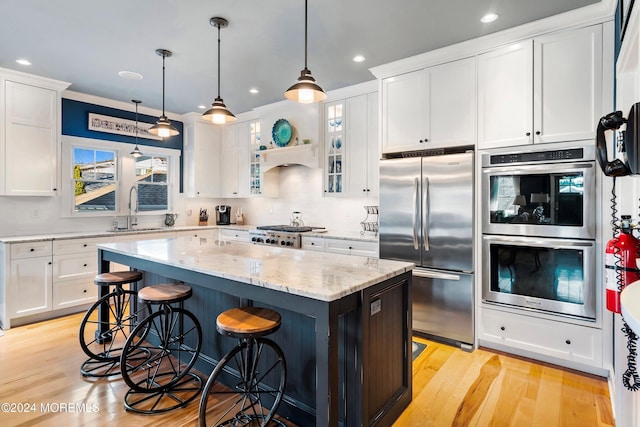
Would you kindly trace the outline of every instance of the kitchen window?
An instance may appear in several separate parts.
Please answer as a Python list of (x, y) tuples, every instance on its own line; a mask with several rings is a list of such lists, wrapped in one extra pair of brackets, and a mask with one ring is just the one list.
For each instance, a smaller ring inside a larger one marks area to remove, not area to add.
[(75, 201), (74, 208), (75, 212), (115, 211), (116, 207), (117, 169), (117, 156), (115, 151), (101, 150), (83, 147), (73, 147), (73, 173)]
[(138, 211), (163, 211), (168, 209), (168, 183), (167, 176), (169, 169), (169, 161), (168, 157), (154, 156), (142, 156), (136, 159), (135, 168), (136, 180), (138, 199)]
[[(132, 145), (118, 142), (106, 141), (64, 135), (62, 139), (62, 215), (66, 217), (114, 216), (124, 216), (128, 215), (129, 193), (133, 195), (132, 205), (140, 215), (151, 214), (161, 214), (171, 210), (173, 199), (177, 190), (179, 157), (181, 153), (177, 150), (158, 147), (141, 147), (144, 155), (138, 158), (131, 157)], [(131, 192), (133, 186), (137, 191)]]

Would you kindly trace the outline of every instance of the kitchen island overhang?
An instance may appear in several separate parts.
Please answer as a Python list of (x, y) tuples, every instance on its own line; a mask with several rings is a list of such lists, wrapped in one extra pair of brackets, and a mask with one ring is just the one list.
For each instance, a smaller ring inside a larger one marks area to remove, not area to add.
[(299, 425), (333, 426), (340, 423), (347, 425), (390, 425), (411, 401), (411, 263), (264, 246), (199, 238), (179, 238), (115, 243), (98, 245), (100, 273), (108, 271), (110, 262), (116, 262), (146, 272), (142, 286), (166, 281), (184, 282), (193, 286), (194, 298), (187, 303), (203, 325), (203, 354), (196, 369), (208, 375), (216, 362), (233, 343), (231, 339), (219, 337), (215, 329), (215, 317), (225, 309), (248, 303), (271, 307), (283, 313), (283, 327), (273, 338), (284, 349), (290, 371), (285, 397), (280, 412)]

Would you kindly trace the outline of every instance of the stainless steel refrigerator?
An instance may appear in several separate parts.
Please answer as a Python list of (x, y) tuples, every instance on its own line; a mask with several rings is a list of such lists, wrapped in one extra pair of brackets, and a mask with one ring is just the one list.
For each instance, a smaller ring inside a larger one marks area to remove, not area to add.
[(380, 200), (379, 204), (380, 258), (414, 262), (412, 295), (413, 331), (469, 348), (474, 339), (473, 293), (474, 285), (473, 262), (473, 220), (474, 216), (473, 191), (473, 152), (468, 152), (431, 156), (384, 159), (380, 161)]

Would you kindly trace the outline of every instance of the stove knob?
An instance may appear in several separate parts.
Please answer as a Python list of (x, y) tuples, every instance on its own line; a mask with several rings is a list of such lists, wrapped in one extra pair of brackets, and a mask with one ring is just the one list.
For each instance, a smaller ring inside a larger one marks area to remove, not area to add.
[(284, 246), (285, 245), (285, 241), (281, 241), (280, 244)]
[(257, 238), (257, 242), (260, 243), (264, 242), (263, 241), (263, 239), (261, 238)]
[(265, 243), (269, 244), (270, 242), (271, 244), (271, 240), (267, 238), (265, 241)]
[(252, 237), (251, 240), (252, 242), (256, 242), (259, 240), (255, 237)]
[(277, 244), (279, 242), (275, 239), (274, 239), (270, 242), (273, 244)]
[(292, 244), (292, 242), (291, 241), (287, 241), (286, 244), (286, 246), (291, 246)]

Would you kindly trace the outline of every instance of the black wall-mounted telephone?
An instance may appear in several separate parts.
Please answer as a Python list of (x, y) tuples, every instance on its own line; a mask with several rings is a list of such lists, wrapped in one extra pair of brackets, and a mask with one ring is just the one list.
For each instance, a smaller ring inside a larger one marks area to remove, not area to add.
[[(631, 107), (627, 119), (623, 118), (621, 111), (613, 112), (603, 117), (599, 120), (597, 128), (596, 151), (597, 160), (606, 176), (617, 177), (636, 174), (640, 174), (640, 103), (636, 103)], [(616, 130), (626, 123), (626, 129), (624, 132), (622, 151), (626, 152), (627, 160), (623, 161), (619, 159), (608, 160), (605, 132), (607, 130)]]

